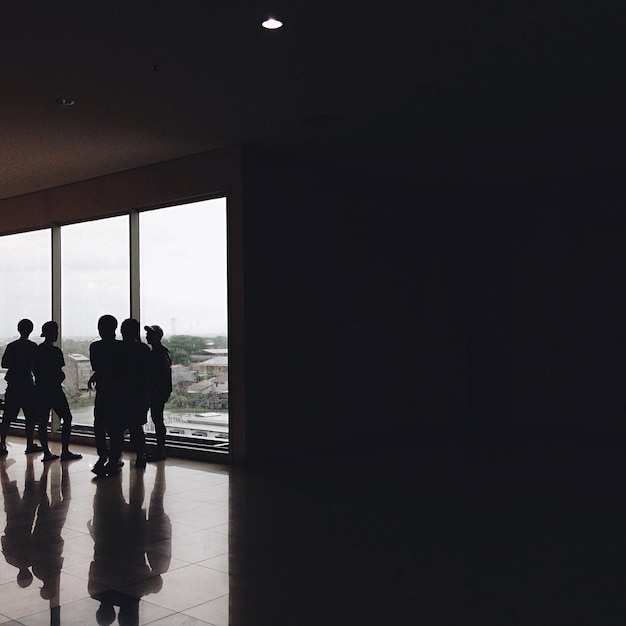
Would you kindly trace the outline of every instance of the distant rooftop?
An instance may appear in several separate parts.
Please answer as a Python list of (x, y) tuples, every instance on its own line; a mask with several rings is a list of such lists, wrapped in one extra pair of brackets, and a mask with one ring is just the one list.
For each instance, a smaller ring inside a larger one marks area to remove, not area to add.
[(228, 366), (228, 356), (216, 356), (200, 363), (203, 365), (218, 366)]

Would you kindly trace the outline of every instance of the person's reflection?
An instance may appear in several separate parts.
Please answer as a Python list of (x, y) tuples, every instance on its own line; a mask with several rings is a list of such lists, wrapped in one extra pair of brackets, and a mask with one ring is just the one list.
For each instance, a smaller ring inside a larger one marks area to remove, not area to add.
[[(118, 623), (122, 626), (139, 625), (139, 606), (141, 598), (145, 595), (158, 592), (162, 587), (161, 574), (168, 570), (171, 559), (171, 523), (163, 508), (163, 497), (165, 490), (164, 467), (158, 467), (147, 516), (144, 506), (145, 493), (143, 472), (130, 472), (129, 501), (124, 501), (120, 477), (114, 477), (114, 481), (98, 481), (94, 501), (94, 516), (90, 528), (94, 543), (94, 556), (89, 573), (89, 594), (100, 603), (96, 613), (97, 624), (112, 624), (116, 618), (116, 607)], [(125, 593), (118, 590), (128, 584), (133, 592)]]
[(147, 526), (147, 542), (146, 553), (152, 572), (160, 575), (168, 571), (171, 560), (171, 543), (172, 531), (171, 520), (165, 512), (163, 504), (166, 486), (165, 475), (165, 465), (159, 462), (156, 466), (156, 476), (149, 504)]
[(96, 613), (97, 624), (111, 624), (115, 621), (116, 615), (111, 597), (118, 578), (118, 569), (114, 557), (124, 549), (124, 529), (121, 524), (126, 504), (122, 491), (121, 474), (117, 474), (109, 481), (96, 481), (96, 491), (93, 502), (93, 518), (88, 524), (89, 531), (94, 541), (94, 554), (89, 571), (88, 591), (91, 597), (99, 600), (101, 604)]
[[(39, 505), (35, 524), (32, 535), (32, 573), (43, 582), (40, 592), (41, 598), (49, 600), (50, 607), (51, 624), (60, 623), (60, 578), (63, 561), (63, 554), (64, 541), (61, 536), (68, 512), (71, 499), (71, 490), (68, 466), (64, 464), (53, 464), (45, 463), (38, 485)], [(51, 473), (50, 498), (47, 492), (49, 471)]]
[(15, 460), (3, 458), (0, 461), (0, 475), (6, 519), (6, 526), (1, 541), (3, 554), (7, 563), (17, 568), (17, 582), (20, 587), (28, 587), (32, 582), (33, 576), (30, 570), (32, 553), (31, 545), (33, 525), (38, 504), (38, 494), (36, 486), (32, 456), (26, 455), (26, 468), (23, 495), (20, 497), (17, 481), (11, 480), (7, 472), (8, 467)]
[[(17, 582), (21, 587), (27, 587), (33, 582), (33, 573), (42, 583), (40, 590), (41, 597), (49, 601), (51, 624), (60, 624), (60, 599), (59, 594), (64, 542), (61, 535), (69, 507), (71, 496), (69, 472), (65, 464), (43, 464), (40, 480), (35, 482), (33, 461), (29, 456), (26, 460), (26, 468), (23, 494), (20, 498), (16, 482), (9, 479), (7, 471), (7, 461), (0, 462), (0, 480), (2, 487), (7, 522), (2, 540), (2, 550), (7, 562), (18, 569)], [(48, 497), (48, 477), (51, 471), (50, 495)]]

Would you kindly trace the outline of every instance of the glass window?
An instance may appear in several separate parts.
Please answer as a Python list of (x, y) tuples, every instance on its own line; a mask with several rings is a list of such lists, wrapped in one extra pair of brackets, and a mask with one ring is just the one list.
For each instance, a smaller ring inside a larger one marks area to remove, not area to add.
[[(31, 319), (34, 325), (34, 330), (30, 338), (38, 344), (41, 325), (51, 317), (51, 234), (49, 229), (0, 237), (0, 350), (3, 354), (7, 343), (18, 337), (17, 324), (23, 318)], [(4, 398), (5, 384), (4, 376), (6, 372), (0, 371), (0, 396)]]
[(106, 313), (114, 315), (119, 323), (130, 315), (130, 277), (129, 222), (127, 215), (65, 226), (61, 227), (61, 269), (62, 347), (66, 363), (65, 391), (72, 408), (73, 422), (77, 428), (93, 425), (93, 393), (86, 388), (90, 373), (89, 344), (98, 338), (97, 323), (100, 316)]
[[(218, 198), (132, 214), (132, 222), (128, 215), (62, 226), (53, 241), (50, 229), (0, 237), (0, 349), (17, 336), (17, 322), (27, 316), (36, 327), (32, 337), (38, 344), (41, 325), (53, 317), (52, 308), (53, 270), (53, 244), (60, 259), (60, 284), (61, 332), (60, 343), (66, 363), (64, 388), (72, 409), (74, 431), (92, 433), (94, 392), (86, 385), (91, 375), (89, 345), (98, 338), (97, 321), (105, 312), (114, 315), (120, 323), (129, 316), (131, 309), (131, 289), (139, 284), (139, 294), (133, 293), (132, 301), (139, 304), (141, 326), (158, 324), (164, 331), (163, 342), (171, 351), (173, 391), (164, 411), (169, 444), (199, 444), (221, 452), (228, 451), (229, 425), (228, 410), (227, 263), (226, 198)], [(131, 256), (139, 261), (137, 273), (131, 282)], [(132, 249), (135, 231), (130, 231), (138, 225), (139, 253)], [(149, 419), (146, 429), (149, 441), (155, 427)], [(0, 398), (4, 392), (4, 376), (0, 373)]]
[[(142, 314), (142, 326), (157, 324), (164, 329), (164, 343), (170, 350), (173, 360), (173, 392), (164, 412), (168, 434), (204, 440), (210, 447), (213, 443), (222, 451), (228, 430), (228, 351), (227, 328), (227, 252), (226, 199), (220, 198), (142, 212), (140, 216), (140, 306)], [(149, 420), (146, 431), (153, 431), (154, 427)]]

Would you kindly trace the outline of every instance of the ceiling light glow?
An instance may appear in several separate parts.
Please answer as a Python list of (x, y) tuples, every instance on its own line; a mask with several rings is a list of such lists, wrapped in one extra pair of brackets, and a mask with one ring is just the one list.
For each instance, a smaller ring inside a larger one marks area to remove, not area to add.
[(282, 27), (283, 23), (280, 21), (272, 17), (269, 18), (262, 22), (262, 26), (267, 29), (272, 30), (274, 30)]

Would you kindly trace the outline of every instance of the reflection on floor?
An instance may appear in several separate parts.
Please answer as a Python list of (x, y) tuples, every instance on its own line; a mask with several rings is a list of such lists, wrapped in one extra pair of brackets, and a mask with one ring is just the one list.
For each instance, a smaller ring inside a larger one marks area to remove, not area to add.
[(0, 560), (0, 624), (46, 625), (51, 624), (211, 624), (223, 626), (229, 623), (228, 528), (229, 475), (225, 467), (171, 459), (149, 465), (144, 471), (133, 468), (128, 457), (120, 476), (96, 480), (89, 467), (96, 459), (93, 448), (73, 447), (85, 456), (80, 461), (41, 463), (41, 455), (25, 455), (23, 439), (10, 439), (9, 455), (0, 460), (3, 512), (2, 556)]
[(37, 457), (25, 456), (23, 441), (12, 439), (9, 456), (0, 462), (4, 516), (0, 570), (0, 624), (127, 624), (265, 626), (475, 625), (626, 624), (626, 505), (622, 448), (618, 442), (537, 441), (470, 439), (417, 445), (410, 452), (357, 459), (327, 458), (243, 469), (169, 459), (140, 471), (126, 463), (119, 477), (95, 481), (88, 466), (96, 460), (92, 448), (76, 449), (85, 455), (81, 461), (44, 465)]

